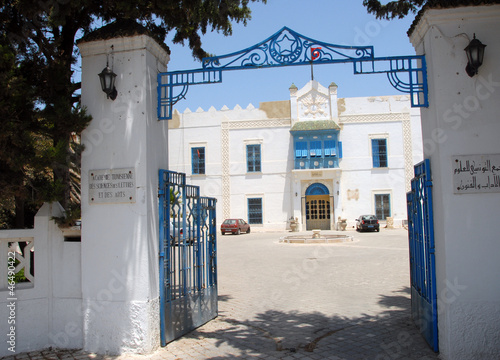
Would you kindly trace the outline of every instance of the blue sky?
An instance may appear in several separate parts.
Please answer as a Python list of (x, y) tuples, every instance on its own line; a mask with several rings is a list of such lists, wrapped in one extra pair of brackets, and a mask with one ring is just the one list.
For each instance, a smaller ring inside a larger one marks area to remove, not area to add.
[[(373, 45), (375, 57), (414, 55), (415, 52), (406, 33), (414, 18), (413, 13), (405, 18), (388, 21), (378, 20), (372, 15), (367, 13), (361, 0), (350, 1), (330, 0), (268, 0), (268, 4), (251, 3), (252, 17), (246, 26), (234, 23), (232, 36), (228, 37), (216, 32), (208, 32), (202, 39), (204, 48), (207, 52), (219, 56), (239, 51), (252, 46), (266, 39), (285, 26), (307, 37), (327, 43), (354, 46)], [(311, 70), (309, 66), (292, 66), (280, 68), (231, 71), (223, 72), (223, 82), (218, 84), (194, 85), (190, 87), (185, 99), (179, 101), (173, 108), (182, 112), (187, 108), (195, 112), (199, 107), (207, 111), (212, 105), (218, 110), (225, 105), (231, 108), (238, 104), (245, 109), (250, 102), (257, 108), (262, 101), (289, 100), (289, 87), (293, 83), (300, 88), (311, 79)], [(327, 64), (314, 67), (314, 78), (326, 87), (332, 82), (338, 84), (338, 97), (372, 96), (401, 94), (389, 84), (385, 74), (353, 75), (352, 64)], [(171, 58), (168, 70), (173, 71), (201, 68), (201, 63), (193, 58), (188, 46), (174, 45), (168, 41), (173, 34), (166, 41), (171, 50)]]

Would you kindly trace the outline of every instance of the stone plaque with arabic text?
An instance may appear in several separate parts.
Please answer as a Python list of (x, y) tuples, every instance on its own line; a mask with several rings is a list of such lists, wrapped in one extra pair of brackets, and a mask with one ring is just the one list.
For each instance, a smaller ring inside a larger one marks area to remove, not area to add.
[(467, 155), (453, 156), (453, 176), (454, 194), (460, 194), (487, 193), (500, 192), (500, 154), (490, 154), (488, 155)]

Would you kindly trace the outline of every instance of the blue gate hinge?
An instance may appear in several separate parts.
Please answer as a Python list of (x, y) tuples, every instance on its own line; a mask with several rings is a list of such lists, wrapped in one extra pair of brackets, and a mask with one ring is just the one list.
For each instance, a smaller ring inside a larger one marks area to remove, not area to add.
[(427, 180), (429, 181), (425, 181), (425, 186), (430, 187), (432, 187), (433, 186), (432, 181), (433, 180)]
[(160, 189), (158, 191), (158, 196), (164, 195), (165, 193), (165, 191)]
[(161, 257), (159, 258), (164, 257), (165, 253), (163, 252), (159, 252), (159, 257)]

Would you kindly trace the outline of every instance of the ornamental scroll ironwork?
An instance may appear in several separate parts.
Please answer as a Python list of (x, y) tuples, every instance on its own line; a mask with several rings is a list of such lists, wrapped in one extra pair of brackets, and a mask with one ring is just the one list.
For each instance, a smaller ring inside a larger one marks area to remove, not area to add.
[[(354, 74), (386, 73), (392, 86), (399, 91), (411, 94), (412, 107), (428, 107), (427, 92), (427, 72), (424, 56), (410, 56), (375, 58), (373, 46), (347, 46), (331, 44), (306, 37), (286, 27), (265, 40), (253, 46), (240, 51), (220, 56), (209, 57), (202, 59), (202, 69), (177, 71), (158, 74), (158, 119), (172, 119), (172, 106), (186, 96), (189, 85), (216, 83), (222, 82), (222, 71), (249, 69), (317, 64), (348, 63), (353, 63)], [(176, 94), (173, 93), (176, 87), (180, 87)], [(406, 74), (406, 78), (400, 78)]]
[(286, 27), (284, 27), (278, 32), (262, 42), (251, 47), (238, 52), (222, 56), (210, 57), (203, 59), (203, 69), (227, 69), (225, 70), (243, 69), (247, 67), (277, 67), (295, 65), (306, 65), (313, 61), (318, 63), (323, 62), (343, 62), (352, 60), (373, 59), (373, 46), (343, 46), (326, 43), (311, 39), (300, 34)]

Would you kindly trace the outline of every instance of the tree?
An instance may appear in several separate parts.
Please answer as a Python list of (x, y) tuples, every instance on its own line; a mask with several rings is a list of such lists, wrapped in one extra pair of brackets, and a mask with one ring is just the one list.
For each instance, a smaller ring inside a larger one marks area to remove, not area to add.
[(363, 4), (367, 9), (369, 13), (375, 14), (377, 18), (390, 20), (396, 18), (402, 18), (408, 15), (410, 12), (415, 13), (420, 9), (425, 8), (452, 8), (462, 6), (494, 4), (498, 4), (500, 0), (480, 0), (476, 1), (464, 0), (404, 0), (390, 1), (383, 6), (379, 0), (364, 0)]
[[(140, 22), (159, 42), (164, 42), (168, 33), (173, 32), (173, 42), (184, 44), (186, 40), (194, 57), (200, 59), (207, 55), (201, 44), (201, 35), (209, 31), (217, 31), (228, 37), (232, 32), (232, 22), (245, 22), (252, 17), (248, 2), (266, 2), (266, 0), (170, 0), (156, 1), (146, 0), (124, 1), (78, 0), (2, 0), (0, 17), (1, 63), (0, 87), (5, 90), (6, 111), (1, 114), (0, 162), (2, 193), (0, 200), (14, 195), (23, 199), (27, 198), (26, 185), (35, 194), (38, 202), (57, 200), (67, 209), (71, 203), (72, 168), (78, 167), (78, 149), (72, 141), (88, 124), (91, 119), (79, 105), (78, 91), (81, 85), (73, 80), (73, 71), (79, 55), (75, 43), (77, 38), (84, 36), (101, 26), (119, 19), (130, 19)], [(9, 143), (15, 144), (9, 150)]]
[(16, 53), (4, 33), (0, 38), (0, 168), (0, 189), (2, 189), (2, 195), (0, 211), (0, 227), (9, 227), (9, 224), (22, 228), (24, 224), (24, 205), (23, 201), (28, 195), (26, 184), (27, 174), (35, 175), (36, 171), (33, 167), (33, 160), (36, 156), (36, 149), (35, 140), (33, 135), (37, 127), (34, 90), (25, 76), (25, 66), (16, 66)]
[(376, 18), (389, 20), (396, 18), (402, 18), (408, 15), (410, 12), (415, 13), (426, 3), (429, 1), (425, 0), (404, 0), (390, 1), (383, 6), (379, 0), (364, 0), (363, 4), (367, 9), (368, 13), (376, 14)]

